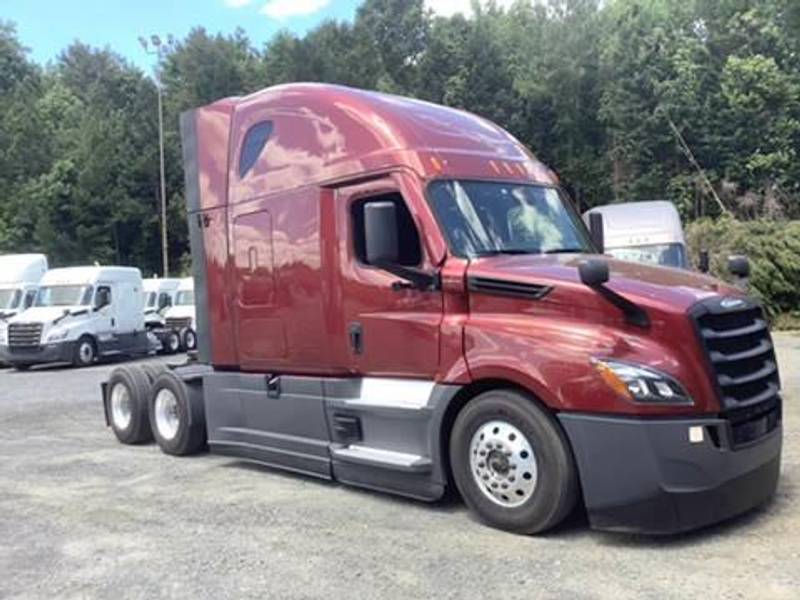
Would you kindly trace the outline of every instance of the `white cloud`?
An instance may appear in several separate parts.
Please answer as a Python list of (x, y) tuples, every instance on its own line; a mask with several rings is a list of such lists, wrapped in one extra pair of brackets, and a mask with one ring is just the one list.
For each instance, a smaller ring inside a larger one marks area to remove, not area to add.
[[(453, 16), (455, 14), (460, 13), (468, 17), (472, 15), (472, 0), (424, 0), (425, 7), (431, 10), (437, 15), (447, 17)], [(514, 0), (498, 0), (497, 5), (502, 8), (508, 8), (513, 4)], [(486, 4), (486, 0), (481, 0), (482, 5)]]
[(310, 15), (322, 9), (328, 5), (331, 0), (270, 0), (260, 10), (261, 13), (276, 19), (284, 19), (290, 17)]
[(225, 4), (229, 7), (234, 8), (240, 8), (245, 6), (249, 4), (253, 0), (223, 0)]

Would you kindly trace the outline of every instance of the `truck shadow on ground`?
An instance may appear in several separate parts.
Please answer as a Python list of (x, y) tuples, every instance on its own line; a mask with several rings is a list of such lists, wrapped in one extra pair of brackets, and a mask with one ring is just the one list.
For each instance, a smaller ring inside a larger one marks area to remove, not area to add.
[[(775, 497), (760, 507), (726, 521), (684, 533), (669, 535), (658, 535), (618, 532), (592, 531), (586, 512), (580, 503), (562, 523), (550, 530), (536, 535), (537, 539), (566, 539), (592, 536), (601, 545), (620, 548), (642, 549), (663, 546), (678, 548), (697, 545), (722, 536), (740, 535), (750, 529), (756, 529), (768, 520), (787, 510), (792, 510), (795, 486), (784, 478), (781, 482)], [(338, 488), (350, 493), (366, 496), (379, 503), (394, 507), (399, 505), (419, 508), (436, 513), (464, 517), (477, 526), (488, 527), (466, 507), (454, 485), (449, 486), (441, 499), (429, 502), (378, 491), (343, 484), (339, 482), (286, 471), (259, 463), (233, 459), (223, 464), (224, 468), (248, 470), (259, 476), (278, 477), (287, 482), (301, 481), (331, 489)], [(518, 535), (508, 531), (507, 535)]]

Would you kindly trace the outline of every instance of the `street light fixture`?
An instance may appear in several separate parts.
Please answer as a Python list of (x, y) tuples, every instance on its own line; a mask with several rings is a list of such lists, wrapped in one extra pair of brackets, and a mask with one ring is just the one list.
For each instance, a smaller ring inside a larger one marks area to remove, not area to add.
[[(154, 72), (157, 90), (158, 104), (159, 153), (160, 167), (161, 222), (162, 252), (163, 277), (169, 277), (169, 271), (167, 227), (166, 192), (164, 158), (163, 111), (162, 86), (160, 72), (160, 64), (164, 49), (160, 37), (154, 34), (150, 36), (150, 45), (145, 37), (139, 35), (138, 39), (145, 53), (157, 56), (159, 65)], [(149, 49), (151, 43), (155, 50)], [(167, 40), (172, 41), (171, 34)]]

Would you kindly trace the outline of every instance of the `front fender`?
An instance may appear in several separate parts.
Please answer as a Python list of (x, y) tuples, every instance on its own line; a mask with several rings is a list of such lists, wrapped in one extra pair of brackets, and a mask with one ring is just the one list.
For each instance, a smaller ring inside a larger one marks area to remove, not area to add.
[(592, 363), (592, 357), (615, 357), (650, 365), (675, 376), (683, 382), (694, 379), (688, 376), (693, 366), (671, 346), (658, 342), (652, 331), (602, 322), (591, 322), (570, 318), (559, 318), (552, 315), (540, 318), (529, 315), (490, 314), (471, 316), (465, 328), (465, 356), (473, 380), (506, 380), (526, 389), (554, 411), (581, 411), (623, 414), (686, 414), (715, 411), (714, 400), (699, 392), (693, 406), (664, 406), (635, 403), (619, 396), (601, 380)]

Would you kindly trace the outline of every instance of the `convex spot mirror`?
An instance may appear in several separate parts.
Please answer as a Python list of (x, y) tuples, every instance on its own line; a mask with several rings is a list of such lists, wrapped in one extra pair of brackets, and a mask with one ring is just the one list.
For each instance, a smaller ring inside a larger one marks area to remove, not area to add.
[(399, 245), (397, 227), (397, 210), (395, 204), (390, 201), (367, 202), (364, 206), (365, 251), (367, 262), (372, 265), (390, 265), (399, 263)]
[(744, 256), (730, 256), (728, 259), (728, 268), (730, 273), (735, 276), (741, 278), (747, 278), (750, 274), (750, 267), (749, 260)]
[(592, 287), (601, 285), (605, 283), (609, 280), (609, 269), (607, 261), (596, 259), (589, 259), (579, 264), (578, 270), (581, 282), (588, 286)]

